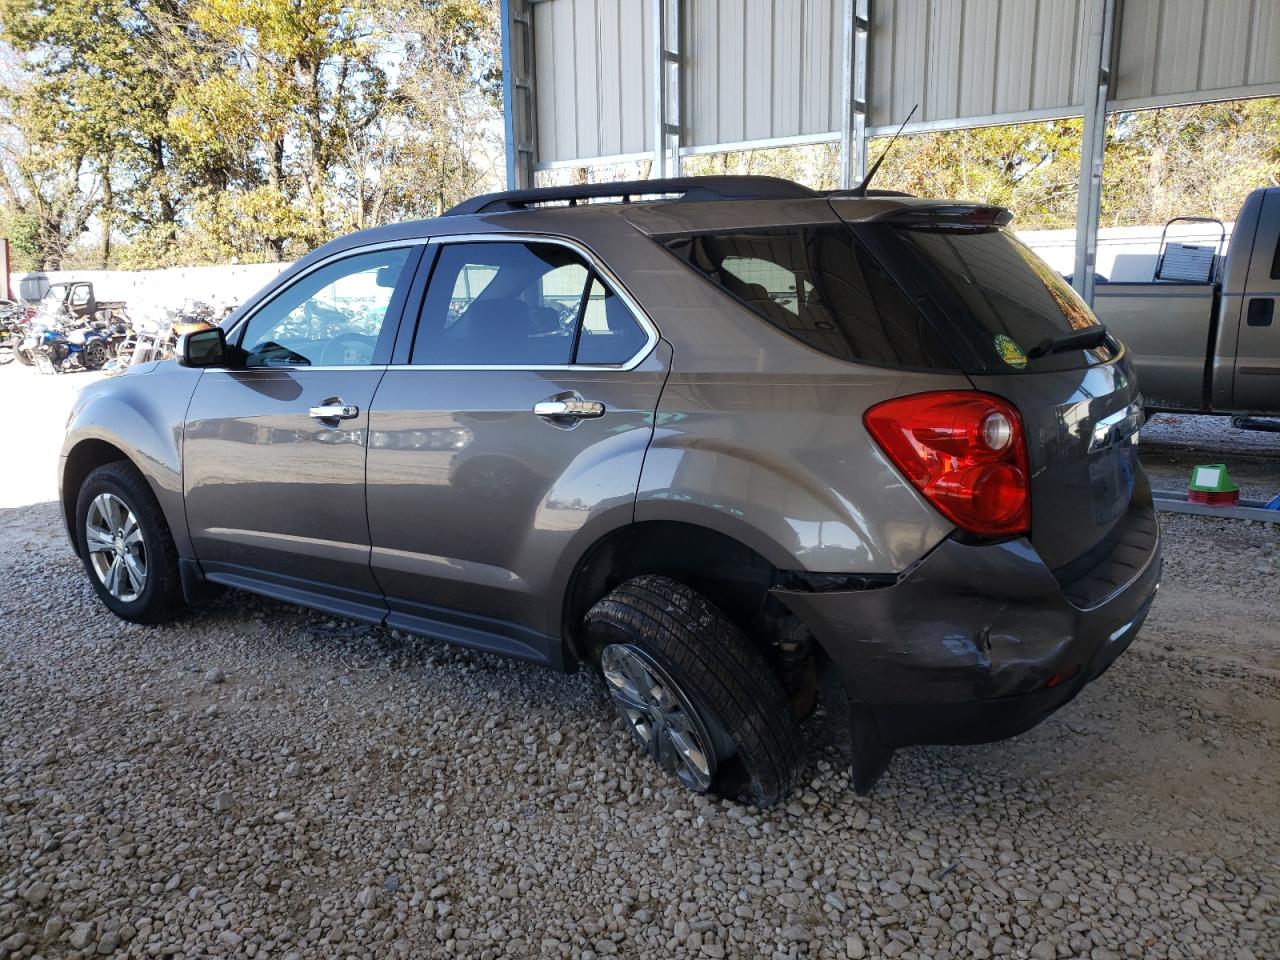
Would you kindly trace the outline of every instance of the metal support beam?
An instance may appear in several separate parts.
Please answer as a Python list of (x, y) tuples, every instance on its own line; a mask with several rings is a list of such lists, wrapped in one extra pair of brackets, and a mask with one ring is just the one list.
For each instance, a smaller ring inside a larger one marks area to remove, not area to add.
[(842, 128), (840, 138), (840, 189), (849, 189), (861, 181), (866, 173), (866, 135), (868, 56), (871, 0), (845, 0), (843, 38)]
[(1106, 138), (1106, 122), (1114, 63), (1113, 39), (1118, 0), (1093, 0), (1101, 5), (1100, 16), (1095, 29), (1091, 32), (1086, 75), (1097, 78), (1096, 89), (1087, 92), (1084, 105), (1080, 177), (1077, 210), (1077, 227), (1073, 287), (1089, 305), (1093, 304), (1098, 229), (1100, 216), (1101, 190)]
[(503, 84), (505, 132), (505, 149), (508, 189), (526, 189), (534, 186), (534, 171), (536, 164), (536, 109), (534, 85), (534, 50), (532, 0), (501, 0)]
[(683, 70), (681, 37), (683, 17), (682, 0), (652, 0), (653, 4), (654, 161), (651, 168), (651, 177), (659, 178), (680, 176), (682, 127), (681, 117), (682, 101), (681, 79)]

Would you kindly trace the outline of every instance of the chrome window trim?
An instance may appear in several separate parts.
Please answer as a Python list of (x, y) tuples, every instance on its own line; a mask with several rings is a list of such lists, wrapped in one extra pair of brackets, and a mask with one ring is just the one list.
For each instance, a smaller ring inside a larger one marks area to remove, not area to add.
[[(660, 338), (660, 333), (653, 321), (607, 265), (585, 245), (563, 236), (522, 232), (506, 233), (479, 233), (407, 238), (354, 247), (333, 254), (311, 265), (236, 321), (225, 333), (229, 342), (239, 329), (287, 289), (313, 272), (339, 260), (385, 249), (422, 245), (437, 247), (453, 243), (498, 242), (551, 243), (571, 249), (585, 260), (610, 290), (623, 301), (646, 335), (646, 341), (630, 359), (621, 364), (606, 365), (594, 364), (522, 365), (390, 364), (382, 365), (320, 366), (304, 365), (292, 366), (248, 367), (243, 370), (300, 371), (401, 370), (458, 371), (543, 371), (624, 372), (632, 370), (648, 357)], [(407, 304), (401, 324), (410, 317)], [(415, 329), (419, 316), (411, 319)], [(209, 370), (225, 370), (229, 368), (217, 367)], [(434, 256), (434, 251), (429, 251), (426, 256)]]
[(292, 373), (308, 371), (327, 372), (344, 371), (371, 371), (392, 369), (392, 365), (388, 364), (376, 365), (292, 365), (280, 364), (278, 365), (230, 368), (226, 367), (211, 367), (205, 368), (206, 372), (232, 372), (237, 374), (256, 373), (262, 372), (269, 373)]
[[(386, 249), (393, 249), (426, 245), (432, 242), (431, 237), (414, 237), (358, 246), (337, 252), (318, 261), (289, 279), (286, 284), (272, 291), (270, 295), (236, 320), (234, 324), (225, 330), (227, 342), (231, 342), (233, 336), (258, 313), (284, 292), (301, 280), (318, 270), (340, 260)], [(335, 369), (372, 369), (372, 366), (358, 366), (330, 368)], [(307, 369), (326, 369), (322, 367), (307, 367)], [(249, 369), (270, 369), (263, 367), (254, 367)]]
[(451, 364), (393, 364), (390, 369), (396, 370), (467, 371), (501, 370), (548, 371), (604, 371), (623, 372), (632, 370), (647, 358), (658, 342), (661, 335), (652, 320), (609, 267), (592, 251), (581, 242), (557, 235), (522, 232), (505, 233), (471, 233), (433, 237), (431, 243), (436, 246), (458, 243), (496, 242), (549, 243), (566, 247), (582, 257), (611, 292), (622, 300), (646, 335), (646, 341), (629, 360), (620, 364), (561, 364), (545, 365), (523, 364), (465, 365)]

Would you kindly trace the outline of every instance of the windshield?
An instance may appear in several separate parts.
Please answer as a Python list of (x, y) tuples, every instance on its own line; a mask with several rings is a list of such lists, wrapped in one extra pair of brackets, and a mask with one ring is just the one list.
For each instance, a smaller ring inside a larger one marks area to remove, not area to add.
[(69, 285), (64, 283), (52, 284), (37, 304), (35, 314), (36, 318), (47, 319), (57, 317), (61, 312)]
[(51, 285), (39, 302), (38, 306), (42, 308), (59, 305), (64, 301), (67, 293), (68, 285), (60, 283)]

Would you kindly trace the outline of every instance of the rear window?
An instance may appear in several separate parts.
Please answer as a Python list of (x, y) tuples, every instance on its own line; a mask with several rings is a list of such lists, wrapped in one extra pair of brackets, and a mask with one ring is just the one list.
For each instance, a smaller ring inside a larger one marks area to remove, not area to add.
[(946, 346), (903, 289), (891, 279), (868, 249), (848, 228), (840, 225), (798, 225), (771, 229), (659, 237), (666, 248), (777, 328), (827, 354), (844, 360), (903, 368), (956, 370), (956, 363)]
[(1025, 353), (1038, 344), (1096, 324), (1093, 314), (1065, 281), (1008, 232), (999, 229), (944, 225), (925, 228), (870, 223), (850, 225), (822, 224), (656, 237), (667, 249), (773, 325), (828, 355), (851, 361), (900, 368), (955, 370), (979, 374), (1058, 370), (1107, 361), (1112, 355), (1109, 347), (1058, 353), (1027, 362)]
[[(1076, 292), (1050, 267), (1010, 233), (1000, 229), (975, 230), (895, 228), (894, 232), (903, 247), (903, 262), (918, 279), (920, 294), (936, 302), (943, 317), (958, 323), (954, 332), (966, 343), (952, 346), (976, 360), (976, 365), (986, 373), (1022, 369), (1021, 355), (1047, 339), (1054, 339), (1098, 324), (1097, 319)], [(1025, 366), (1038, 371), (1078, 367), (1111, 359), (1112, 350), (1107, 346), (1045, 356)]]

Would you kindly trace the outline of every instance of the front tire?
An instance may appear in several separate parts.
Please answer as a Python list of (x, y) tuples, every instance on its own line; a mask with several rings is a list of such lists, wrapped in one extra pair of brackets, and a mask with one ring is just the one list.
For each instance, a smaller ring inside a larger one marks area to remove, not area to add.
[(803, 755), (800, 730), (784, 692), (762, 655), (724, 614), (687, 586), (664, 577), (647, 575), (626, 582), (593, 606), (584, 620), (590, 640), (600, 652), (601, 669), (606, 688), (638, 745), (663, 768), (694, 792), (710, 791), (766, 807), (783, 800), (794, 787)]
[(174, 618), (184, 607), (176, 548), (157, 499), (141, 473), (130, 462), (122, 461), (105, 464), (92, 471), (79, 490), (75, 516), (78, 549), (93, 587), (104, 605), (119, 618), (135, 623), (158, 623)]

